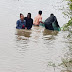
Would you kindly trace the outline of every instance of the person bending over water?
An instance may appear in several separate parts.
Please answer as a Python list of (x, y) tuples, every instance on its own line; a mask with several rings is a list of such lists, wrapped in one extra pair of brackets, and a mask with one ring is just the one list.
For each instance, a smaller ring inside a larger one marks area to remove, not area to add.
[(20, 13), (20, 18), (16, 23), (16, 29), (25, 29), (26, 27), (26, 20), (24, 20), (24, 15)]
[(41, 14), (42, 16), (42, 11), (39, 11), (38, 14), (34, 19), (34, 23), (33, 24), (37, 26), (41, 25), (39, 24), (44, 22), (42, 22), (42, 18)]
[(58, 22), (56, 16), (53, 15), (55, 14), (51, 14), (50, 17), (47, 18), (44, 23), (45, 24), (45, 28), (50, 30), (54, 30), (54, 28), (52, 24), (55, 23), (55, 24), (57, 28), (61, 26), (58, 25)]
[(27, 29), (31, 29), (33, 24), (33, 19), (31, 17), (31, 13), (29, 13), (28, 12), (27, 17), (23, 18), (26, 20), (26, 27)]

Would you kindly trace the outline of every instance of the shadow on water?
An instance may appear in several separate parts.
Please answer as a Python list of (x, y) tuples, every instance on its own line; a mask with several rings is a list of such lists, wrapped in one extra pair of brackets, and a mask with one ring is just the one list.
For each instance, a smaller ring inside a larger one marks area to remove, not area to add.
[(46, 35), (52, 35), (56, 36), (58, 33), (58, 31), (53, 31), (45, 29), (44, 29), (43, 33), (44, 37)]
[(31, 35), (31, 31), (26, 30), (28, 31), (24, 30), (18, 30), (17, 28), (16, 33), (16, 34), (19, 38), (19, 36), (23, 36), (28, 38), (32, 36), (29, 35)]
[(45, 40), (54, 40), (55, 38), (55, 36), (57, 36), (59, 32), (57, 31), (53, 31), (45, 29), (44, 28), (43, 35)]
[(20, 30), (16, 29), (16, 48), (18, 52), (19, 53), (23, 55), (25, 55), (23, 54), (27, 51), (25, 50), (28, 50), (28, 45), (29, 47), (28, 42), (29, 44), (29, 39), (31, 36), (30, 37), (31, 33), (31, 29), (30, 31), (28, 30)]

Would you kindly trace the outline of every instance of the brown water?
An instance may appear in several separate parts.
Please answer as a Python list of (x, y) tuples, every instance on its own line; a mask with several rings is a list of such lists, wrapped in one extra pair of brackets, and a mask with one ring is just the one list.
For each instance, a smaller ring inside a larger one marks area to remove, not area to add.
[[(47, 17), (48, 17), (50, 13), (53, 12), (57, 17), (59, 21), (60, 26), (62, 26), (65, 22), (66, 24), (67, 19), (63, 18), (63, 16), (62, 11), (59, 11), (59, 7), (60, 7), (65, 4), (60, 0), (61, 1), (55, 0), (34, 0), (36, 1), (32, 0), (0, 0), (0, 72), (71, 72), (72, 70), (72, 33), (67, 31), (64, 32), (62, 31), (59, 32), (46, 30), (45, 28), (41, 27), (37, 27), (33, 26), (32, 30), (16, 30), (15, 28), (16, 24), (15, 23), (18, 18), (19, 20), (19, 13), (21, 12), (25, 14), (26, 15), (29, 10), (32, 14), (33, 19), (34, 17), (37, 13), (38, 10), (43, 10), (43, 20)], [(48, 16), (47, 15), (48, 13)]]

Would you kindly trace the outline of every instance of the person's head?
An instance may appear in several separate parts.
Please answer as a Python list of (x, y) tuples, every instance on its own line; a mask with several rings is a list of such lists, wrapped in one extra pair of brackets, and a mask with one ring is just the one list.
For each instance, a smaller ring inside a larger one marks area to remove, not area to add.
[(40, 14), (38, 15), (42, 15), (42, 11), (41, 10), (38, 12)]
[(27, 16), (29, 18), (31, 18), (31, 13), (28, 13)]
[(24, 16), (21, 12), (20, 14), (20, 19), (23, 20), (24, 20)]
[(51, 15), (50, 13), (50, 16), (54, 16), (53, 12)]

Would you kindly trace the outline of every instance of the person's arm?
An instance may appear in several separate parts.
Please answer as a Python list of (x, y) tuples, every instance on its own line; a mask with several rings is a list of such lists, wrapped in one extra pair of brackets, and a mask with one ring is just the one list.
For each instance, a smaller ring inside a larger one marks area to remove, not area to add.
[(39, 20), (39, 24), (40, 23), (44, 24), (44, 22), (42, 22), (42, 16)]
[(16, 23), (16, 29), (20, 29), (19, 24), (20, 24), (19, 19)]
[(41, 21), (38, 23), (40, 23), (44, 24), (45, 23)]
[(25, 29), (27, 29), (27, 25), (26, 18), (25, 19)]
[(26, 17), (24, 18), (25, 22), (25, 28), (27, 28), (27, 23), (26, 25), (27, 21), (26, 23)]
[(61, 27), (59, 25), (56, 17), (54, 17), (54, 22), (56, 23), (57, 27)]
[(60, 27), (57, 20), (56, 19), (56, 23), (57, 27)]

